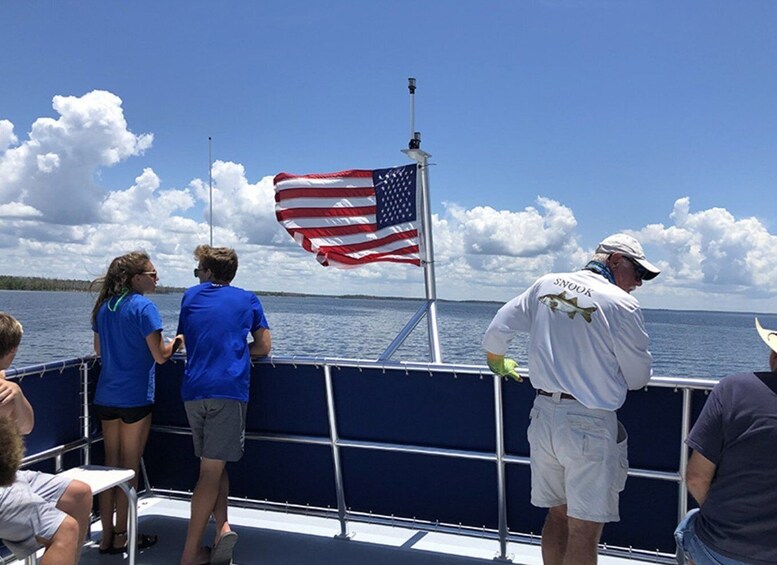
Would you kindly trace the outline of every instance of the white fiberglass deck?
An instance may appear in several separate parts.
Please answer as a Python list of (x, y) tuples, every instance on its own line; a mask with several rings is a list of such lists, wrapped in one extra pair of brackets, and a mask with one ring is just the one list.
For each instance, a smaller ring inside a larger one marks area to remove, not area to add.
[[(230, 522), (241, 537), (234, 551), (234, 565), (472, 565), (493, 563), (498, 549), (498, 541), (441, 533), (417, 531), (402, 527), (359, 523), (352, 524), (353, 537), (348, 540), (335, 539), (341, 528), (337, 519), (295, 515), (263, 510), (230, 507)], [(138, 552), (137, 565), (173, 565), (178, 563), (185, 538), (189, 512), (189, 501), (157, 497), (140, 499), (139, 508), (140, 532), (159, 534), (159, 542), (151, 548)], [(126, 563), (126, 556), (99, 554), (100, 525), (97, 521), (92, 528), (92, 542), (85, 546), (80, 562), (84, 565)], [(539, 544), (521, 544), (509, 542), (508, 554), (514, 564), (542, 565)], [(601, 555), (599, 561), (603, 565), (632, 565), (649, 562)], [(205, 544), (212, 542), (213, 529), (212, 524), (207, 531)]]

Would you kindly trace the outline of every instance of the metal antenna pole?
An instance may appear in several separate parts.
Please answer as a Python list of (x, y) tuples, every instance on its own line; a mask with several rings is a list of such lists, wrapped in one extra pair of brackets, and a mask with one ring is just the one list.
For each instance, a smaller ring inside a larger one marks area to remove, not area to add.
[(424, 273), (427, 305), (427, 319), (430, 355), (430, 361), (434, 363), (442, 363), (442, 358), (438, 331), (436, 301), (436, 284), (434, 266), (431, 213), (428, 173), (428, 158), (432, 156), (420, 149), (421, 136), (420, 132), (414, 131), (414, 95), (416, 87), (415, 78), (408, 78), (408, 86), (411, 102), (411, 137), (407, 150), (402, 150), (409, 158), (416, 161), (420, 167), (421, 177), (422, 228), (423, 258)]
[[(408, 78), (408, 88), (410, 96), (410, 133), (411, 145), (414, 138), (415, 127), (414, 122), (414, 116), (415, 112), (414, 107), (414, 96), (416, 88), (416, 82), (415, 78)], [(409, 148), (413, 148), (412, 146)]]
[(210, 211), (209, 216), (210, 238), (209, 240), (211, 248), (213, 245), (213, 197), (212, 174), (212, 139), (209, 135), (209, 204)]

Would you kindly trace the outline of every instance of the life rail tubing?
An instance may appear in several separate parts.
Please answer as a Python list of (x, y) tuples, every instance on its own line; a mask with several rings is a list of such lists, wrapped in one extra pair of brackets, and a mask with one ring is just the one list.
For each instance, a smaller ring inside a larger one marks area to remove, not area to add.
[(26, 450), (22, 465), (50, 472), (59, 472), (67, 468), (89, 463), (90, 445), (95, 439), (95, 429), (90, 432), (89, 409), (89, 372), (98, 360), (95, 356), (89, 356), (6, 370), (6, 379), (18, 381), (35, 411), (36, 417), (34, 430), (25, 439)]
[[(349, 522), (372, 521), (486, 537), (499, 541), (498, 560), (507, 561), (507, 541), (538, 541), (544, 512), (529, 505), (528, 445), (525, 433), (534, 392), (529, 383), (521, 384), (496, 377), (483, 365), (375, 361), (329, 357), (274, 356), (254, 363), (245, 456), (230, 473), (235, 502), (299, 512), (331, 515), (340, 519), (340, 537), (349, 537)], [(607, 553), (649, 555), (668, 562), (673, 550), (672, 529), (687, 509), (688, 497), (683, 477), (689, 450), (683, 441), (716, 380), (654, 377), (644, 391), (632, 391), (619, 415), (630, 434), (630, 479), (621, 497), (622, 522), (608, 525), (602, 537)], [(53, 460), (54, 470), (102, 460), (99, 429), (90, 418), (90, 402), (99, 372), (99, 360), (90, 356), (7, 371), (7, 378), (19, 380), (36, 411), (36, 429), (27, 440), (26, 466)], [(196, 481), (196, 468), (179, 391), (185, 358), (177, 354), (172, 362), (157, 368), (157, 403), (145, 463), (153, 492), (185, 493)], [(58, 420), (50, 415), (63, 411), (77, 420), (77, 426)], [(647, 507), (662, 503), (659, 515)], [(653, 523), (652, 531), (644, 531), (646, 520)], [(368, 421), (370, 430), (357, 428)]]

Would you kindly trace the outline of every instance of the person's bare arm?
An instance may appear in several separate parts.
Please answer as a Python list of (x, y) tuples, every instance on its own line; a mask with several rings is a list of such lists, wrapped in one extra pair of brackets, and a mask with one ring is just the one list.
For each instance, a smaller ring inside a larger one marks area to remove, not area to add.
[(686, 481), (688, 489), (691, 494), (700, 506), (703, 505), (707, 497), (711, 483), (714, 478), (716, 470), (716, 465), (711, 461), (695, 450), (689, 460), (686, 472)]
[(150, 351), (156, 363), (161, 364), (165, 363), (179, 347), (182, 341), (182, 336), (177, 336), (172, 340), (166, 343), (164, 341), (161, 330), (158, 330), (146, 336), (146, 341)]
[(252, 334), (254, 342), (250, 345), (249, 352), (251, 357), (262, 357), (267, 356), (270, 354), (272, 343), (270, 331), (266, 328), (260, 328)]
[(29, 434), (32, 430), (34, 426), (34, 411), (17, 383), (5, 380), (5, 371), (0, 371), (0, 416), (8, 417), (14, 420), (20, 433), (24, 435)]
[(100, 347), (99, 334), (95, 332), (94, 331), (93, 338), (93, 344), (94, 350), (96, 355), (100, 356)]

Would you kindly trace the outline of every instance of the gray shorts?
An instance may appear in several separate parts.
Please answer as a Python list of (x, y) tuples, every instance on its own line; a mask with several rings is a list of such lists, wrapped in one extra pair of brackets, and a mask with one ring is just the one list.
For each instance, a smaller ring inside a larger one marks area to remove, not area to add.
[(246, 424), (246, 403), (231, 399), (205, 399), (184, 402), (187, 416), (192, 432), (195, 455), (199, 457), (230, 462), (240, 461), (244, 452), (245, 428)]
[(72, 481), (68, 478), (29, 470), (19, 470), (12, 485), (0, 488), (0, 537), (7, 547), (12, 550), (17, 559), (23, 559), (39, 548), (36, 536), (50, 541), (67, 515), (55, 506)]
[(628, 470), (626, 430), (618, 422), (616, 412), (590, 409), (573, 400), (537, 396), (530, 414), (531, 421), (527, 433), (530, 445), (531, 485), (531, 501), (534, 506), (546, 508), (567, 505), (567, 515), (582, 520), (601, 523), (619, 521), (619, 493), (624, 489)]

